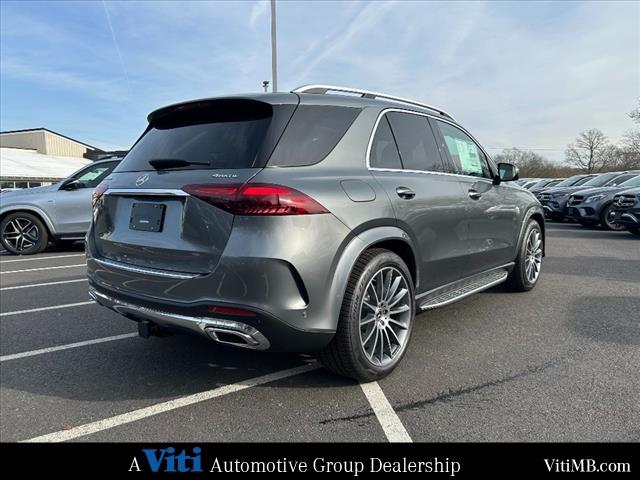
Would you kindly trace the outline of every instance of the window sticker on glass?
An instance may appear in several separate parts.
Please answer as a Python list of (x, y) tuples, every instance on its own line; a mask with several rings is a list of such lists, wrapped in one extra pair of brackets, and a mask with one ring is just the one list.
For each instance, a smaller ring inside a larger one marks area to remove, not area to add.
[(483, 168), (476, 146), (473, 144), (459, 139), (455, 139), (455, 142), (462, 170), (468, 172), (476, 172), (482, 174)]

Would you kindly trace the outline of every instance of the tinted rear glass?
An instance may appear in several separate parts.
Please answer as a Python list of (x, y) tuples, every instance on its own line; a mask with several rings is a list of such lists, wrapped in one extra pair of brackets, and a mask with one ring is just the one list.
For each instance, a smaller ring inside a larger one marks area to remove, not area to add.
[(350, 107), (307, 105), (300, 105), (296, 110), (291, 120), (277, 146), (269, 162), (270, 166), (299, 166), (310, 165), (320, 162), (331, 152), (354, 121), (362, 109)]
[(176, 107), (153, 118), (146, 132), (126, 156), (116, 171), (142, 171), (155, 169), (148, 161), (157, 160), (178, 160), (192, 164), (171, 168), (175, 169), (233, 169), (263, 167), (277, 139), (282, 132), (274, 132), (274, 127), (282, 123), (273, 119), (278, 115), (290, 115), (294, 107), (289, 105), (275, 106), (262, 102), (250, 100), (219, 100)]
[(436, 141), (426, 116), (393, 112), (387, 114), (395, 138), (397, 142), (400, 155), (404, 169), (413, 170), (443, 172), (445, 169), (439, 153)]
[(386, 114), (380, 121), (372, 143), (370, 155), (370, 166), (374, 168), (402, 169), (402, 165), (396, 144), (389, 125)]

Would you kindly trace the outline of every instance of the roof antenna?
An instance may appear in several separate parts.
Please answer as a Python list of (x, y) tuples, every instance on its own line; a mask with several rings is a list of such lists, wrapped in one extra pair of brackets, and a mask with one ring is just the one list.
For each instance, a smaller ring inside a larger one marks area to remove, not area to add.
[(264, 80), (262, 83), (263, 89), (264, 87), (264, 92), (267, 93), (268, 91), (269, 83), (271, 83), (267, 80)]

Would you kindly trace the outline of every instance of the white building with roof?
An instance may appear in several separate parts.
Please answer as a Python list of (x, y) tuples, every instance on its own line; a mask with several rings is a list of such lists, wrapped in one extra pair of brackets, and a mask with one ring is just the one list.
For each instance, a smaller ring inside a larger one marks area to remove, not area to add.
[(75, 171), (106, 153), (100, 149), (45, 128), (29, 129), (0, 132), (0, 189), (26, 188), (50, 184), (65, 178)]

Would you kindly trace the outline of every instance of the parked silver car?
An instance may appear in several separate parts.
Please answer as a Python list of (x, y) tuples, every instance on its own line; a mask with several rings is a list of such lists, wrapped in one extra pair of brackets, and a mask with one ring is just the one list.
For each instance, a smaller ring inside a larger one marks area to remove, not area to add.
[(0, 242), (5, 249), (13, 254), (24, 255), (39, 253), (46, 248), (49, 242), (60, 243), (83, 239), (91, 223), (91, 198), (94, 188), (113, 171), (121, 159), (111, 159), (94, 162), (77, 171), (61, 182), (48, 186), (4, 192), (0, 193)]

